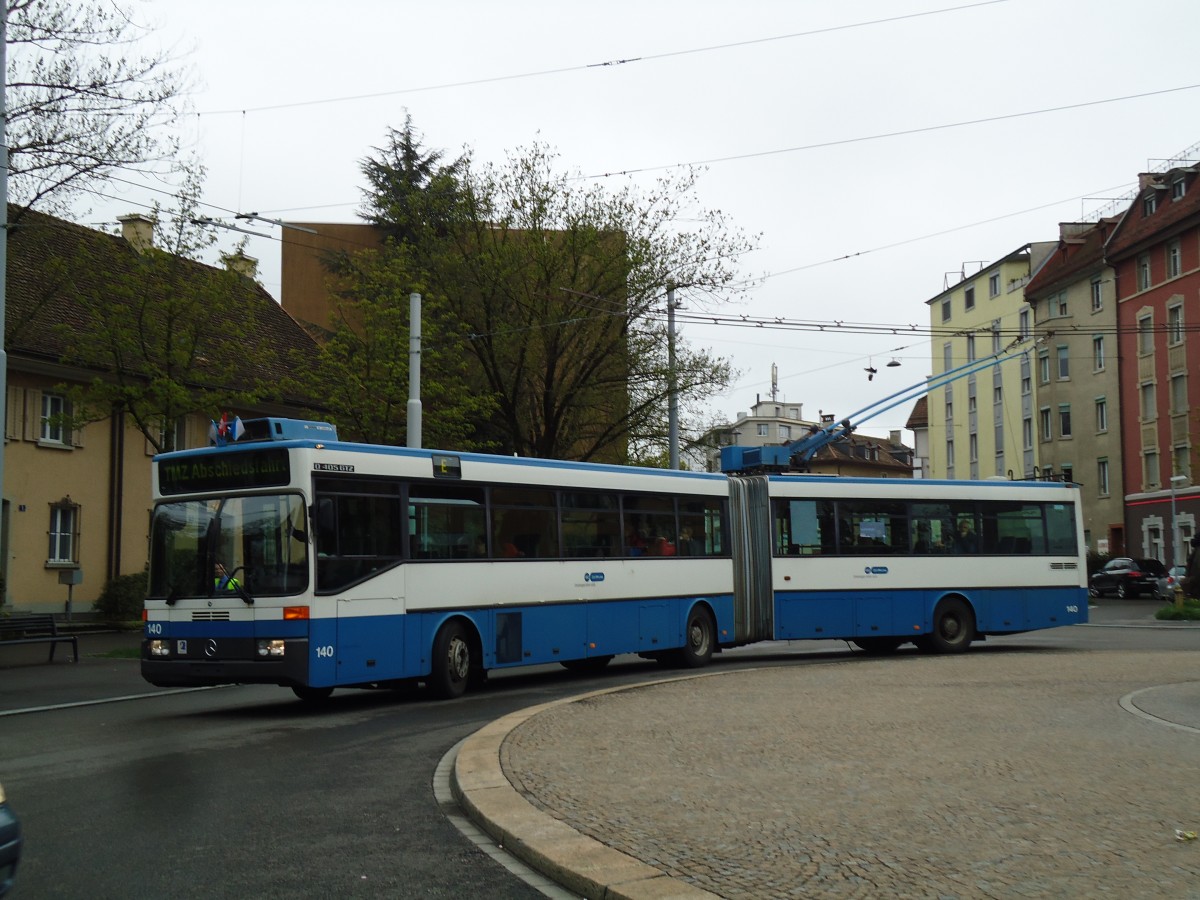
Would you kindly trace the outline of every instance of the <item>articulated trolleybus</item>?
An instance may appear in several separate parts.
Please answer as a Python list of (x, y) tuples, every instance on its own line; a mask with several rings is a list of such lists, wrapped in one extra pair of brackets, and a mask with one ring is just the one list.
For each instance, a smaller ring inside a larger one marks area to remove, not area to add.
[(764, 640), (837, 638), (879, 654), (910, 642), (927, 651), (957, 652), (983, 637), (1086, 621), (1087, 596), (1078, 490), (1074, 485), (1034, 482), (942, 482), (775, 474), (735, 476), (341, 443), (329, 424), (283, 419), (248, 421), (241, 439), (221, 446), (162, 454), (154, 459), (154, 497), (142, 667), (144, 678), (160, 687), (262, 682), (287, 686), (306, 701), (327, 697), (335, 688), (395, 686), (420, 682), (440, 697), (457, 697), (493, 669), (558, 662), (569, 669), (600, 669), (616, 655), (631, 653), (686, 667), (704, 666), (722, 648)]

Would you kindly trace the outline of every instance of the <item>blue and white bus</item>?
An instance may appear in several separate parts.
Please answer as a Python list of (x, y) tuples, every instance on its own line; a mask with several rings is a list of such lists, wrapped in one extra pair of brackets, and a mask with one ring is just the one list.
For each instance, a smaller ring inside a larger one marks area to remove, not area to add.
[(329, 424), (260, 419), (235, 443), (156, 456), (142, 671), (148, 682), (163, 686), (267, 683), (288, 686), (303, 699), (321, 699), (340, 687), (377, 687), (421, 682), (441, 697), (457, 697), (493, 669), (558, 662), (569, 668), (601, 668), (617, 654), (633, 653), (687, 667), (703, 666), (722, 648), (771, 639), (839, 638), (876, 653), (911, 642), (932, 651), (958, 651), (984, 636), (1086, 621), (1087, 595), (1077, 488), (1060, 484), (993, 482), (956, 483), (779, 475), (747, 477), (341, 443)]

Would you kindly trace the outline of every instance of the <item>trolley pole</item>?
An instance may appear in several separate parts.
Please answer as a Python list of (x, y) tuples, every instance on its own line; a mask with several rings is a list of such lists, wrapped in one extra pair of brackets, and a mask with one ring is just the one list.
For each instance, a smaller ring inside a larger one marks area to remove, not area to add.
[(407, 402), (407, 447), (412, 448), (422, 448), (422, 414), (420, 377), (421, 335), (421, 293), (410, 293), (410, 335), (409, 366), (410, 373), (409, 398)]

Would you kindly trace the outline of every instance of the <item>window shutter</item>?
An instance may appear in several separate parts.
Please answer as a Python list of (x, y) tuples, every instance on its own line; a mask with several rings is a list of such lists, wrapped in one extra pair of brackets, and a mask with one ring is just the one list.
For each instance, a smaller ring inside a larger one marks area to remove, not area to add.
[(37, 441), (41, 439), (42, 430), (41, 425), (42, 399), (42, 391), (28, 388), (25, 392), (25, 408), (23, 420), (24, 425), (22, 437), (28, 441)]
[(72, 429), (71, 436), (72, 445), (77, 448), (82, 448), (84, 445), (84, 426), (80, 425), (79, 427)]
[(5, 438), (9, 440), (17, 440), (21, 438), (23, 429), (25, 390), (19, 387), (9, 386), (7, 390), (5, 418)]

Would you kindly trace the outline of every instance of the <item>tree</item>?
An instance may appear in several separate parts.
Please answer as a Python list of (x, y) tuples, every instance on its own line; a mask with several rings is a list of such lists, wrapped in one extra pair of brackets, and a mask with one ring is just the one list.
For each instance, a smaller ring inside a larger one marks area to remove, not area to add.
[(79, 192), (122, 169), (173, 168), (178, 146), (163, 128), (174, 122), (183, 85), (164, 54), (124, 55), (143, 31), (128, 10), (112, 0), (73, 2), (69, 0), (6, 0), (8, 60), (6, 104), (11, 198), (25, 206), (65, 212)]
[(118, 409), (128, 416), (157, 452), (174, 449), (174, 424), (184, 415), (253, 405), (264, 396), (279, 396), (282, 368), (277, 362), (285, 349), (273, 345), (274, 332), (265, 326), (274, 304), (254, 283), (232, 268), (216, 269), (196, 261), (217, 239), (197, 218), (198, 179), (191, 179), (175, 211), (156, 210), (156, 245), (136, 251), (122, 244), (115, 253), (108, 235), (78, 242), (73, 258), (56, 260), (55, 272), (67, 274), (55, 291), (71, 294), (73, 319), (56, 327), (64, 348), (61, 362), (97, 373), (88, 382), (67, 387), (74, 424), (104, 419)]
[[(393, 246), (390, 252), (366, 251), (336, 259), (331, 282), (334, 299), (329, 331), (318, 352), (317, 364), (310, 368), (295, 366), (308, 393), (325, 399), (332, 420), (343, 437), (379, 444), (405, 445), (408, 434), (407, 408), (409, 379), (410, 293), (422, 291), (405, 264), (405, 254)], [(467, 381), (467, 358), (454, 334), (439, 327), (444, 317), (438, 297), (422, 294), (422, 445), (464, 449), (488, 449), (474, 433), (473, 422), (488, 415), (490, 398), (462, 388)]]
[[(689, 228), (681, 228), (682, 212), (694, 204), (695, 172), (662, 179), (646, 196), (629, 186), (613, 193), (556, 170), (557, 155), (542, 143), (509, 157), (506, 165), (472, 168), (469, 156), (455, 170), (456, 190), (444, 192), (434, 209), (439, 216), (403, 214), (412, 260), (469, 338), (464, 346), (473, 358), (476, 390), (493, 398), (496, 412), (488, 426), (503, 452), (546, 458), (617, 459), (651, 457), (664, 445), (668, 380), (667, 343), (661, 309), (670, 283), (701, 304), (734, 293), (735, 262), (755, 244), (714, 211), (688, 212)], [(726, 387), (731, 374), (728, 364), (678, 342), (675, 371), (684, 408)], [(397, 205), (385, 194), (373, 204), (382, 226)]]

